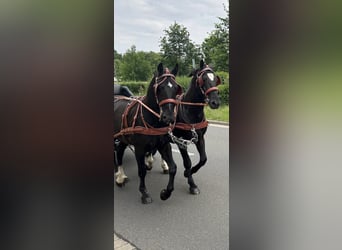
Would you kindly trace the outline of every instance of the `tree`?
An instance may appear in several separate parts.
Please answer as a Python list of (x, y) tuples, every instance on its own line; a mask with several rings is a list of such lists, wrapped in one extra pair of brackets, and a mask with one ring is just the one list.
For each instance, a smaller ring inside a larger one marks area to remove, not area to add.
[(160, 53), (156, 53), (156, 52), (151, 51), (149, 52), (144, 52), (144, 56), (146, 60), (147, 61), (148, 61), (150, 66), (151, 72), (153, 72), (157, 69), (157, 65), (162, 61), (162, 55)]
[(196, 59), (198, 57), (199, 51), (198, 47), (190, 40), (190, 34), (184, 26), (174, 22), (174, 24), (170, 25), (168, 29), (163, 31), (165, 36), (161, 37), (160, 44), (163, 60), (170, 68), (177, 63), (179, 63), (179, 74), (182, 75), (188, 74), (191, 68), (192, 63), (192, 59)]
[(202, 49), (206, 57), (206, 62), (212, 64), (215, 68), (215, 70), (220, 71), (228, 71), (229, 67), (229, 13), (228, 9), (224, 4), (224, 8), (227, 14), (226, 17), (219, 17), (220, 23), (215, 24), (215, 28), (204, 41), (202, 44)]
[(122, 80), (142, 81), (146, 81), (150, 78), (152, 74), (150, 64), (145, 58), (145, 52), (136, 52), (136, 48), (133, 44), (130, 49), (123, 55), (117, 71), (118, 77)]
[(120, 54), (114, 49), (114, 60), (117, 59), (121, 60), (122, 59), (122, 55)]
[(122, 55), (120, 54), (114, 49), (114, 76), (117, 76), (117, 72), (119, 71), (120, 63), (121, 63)]

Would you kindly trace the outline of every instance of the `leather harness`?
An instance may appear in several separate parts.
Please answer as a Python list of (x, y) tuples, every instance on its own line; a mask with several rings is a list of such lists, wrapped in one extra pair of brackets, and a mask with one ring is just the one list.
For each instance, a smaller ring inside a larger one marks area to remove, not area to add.
[[(145, 108), (154, 115), (160, 119), (160, 115), (151, 109), (142, 101), (145, 97), (136, 98), (132, 98), (123, 96), (115, 96), (115, 99), (120, 100), (127, 100), (132, 101), (126, 108), (122, 116), (121, 125), (121, 129), (119, 133), (114, 134), (114, 139), (122, 135), (133, 134), (138, 133), (136, 134), (151, 135), (162, 135), (167, 134), (170, 128), (172, 132), (174, 126), (170, 126), (158, 128), (153, 127), (145, 121), (142, 110)], [(129, 112), (134, 106), (138, 106), (137, 107), (131, 126), (128, 125), (127, 116)], [(142, 119), (144, 126), (137, 126), (135, 125), (139, 112)]]
[[(120, 132), (114, 134), (114, 139), (122, 135), (132, 134), (155, 135), (164, 135), (176, 128), (184, 130), (200, 129), (208, 127), (208, 121), (205, 119), (198, 123), (193, 124), (177, 122), (176, 123), (166, 127), (156, 128), (147, 123), (144, 119), (142, 110), (144, 108), (160, 119), (160, 115), (147, 106), (143, 101), (145, 97), (137, 97), (115, 96), (115, 100), (127, 100), (132, 101), (127, 106), (123, 114), (122, 115), (121, 128)], [(158, 79), (156, 76), (156, 82), (154, 85), (154, 92), (157, 104), (161, 106), (166, 103), (172, 103), (176, 104), (176, 115), (180, 104), (181, 105), (186, 105), (203, 106), (208, 105), (205, 103), (199, 103), (185, 102), (181, 101), (183, 94), (179, 92), (175, 100), (170, 98), (159, 101), (157, 95), (157, 90), (158, 86), (164, 82), (168, 76), (175, 80), (175, 76), (169, 73), (168, 69), (165, 74), (161, 75), (164, 79), (158, 83)], [(216, 87), (211, 87), (205, 91), (202, 88), (204, 82), (202, 78), (204, 72), (208, 71), (213, 72), (213, 70), (207, 66), (197, 74), (197, 78), (196, 82), (199, 86), (203, 94), (206, 96), (212, 91), (216, 91), (219, 89)], [(127, 116), (129, 112), (134, 106), (138, 106), (137, 107), (131, 126), (128, 125)], [(142, 119), (144, 126), (135, 126), (135, 125), (139, 112)], [(217, 85), (220, 84), (220, 79), (221, 78), (217, 77)]]

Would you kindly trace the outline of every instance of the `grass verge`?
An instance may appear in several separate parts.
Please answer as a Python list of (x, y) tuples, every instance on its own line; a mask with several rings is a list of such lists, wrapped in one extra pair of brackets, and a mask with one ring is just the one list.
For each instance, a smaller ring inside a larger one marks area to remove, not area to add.
[(209, 106), (205, 106), (204, 113), (205, 111), (206, 119), (208, 120), (212, 120), (225, 122), (229, 122), (229, 106), (227, 105), (219, 105), (221, 106), (217, 109), (210, 109)]

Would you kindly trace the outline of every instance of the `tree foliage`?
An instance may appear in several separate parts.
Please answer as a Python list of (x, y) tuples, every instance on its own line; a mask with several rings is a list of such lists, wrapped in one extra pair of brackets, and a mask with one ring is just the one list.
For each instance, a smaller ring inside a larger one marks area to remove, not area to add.
[(190, 34), (185, 26), (181, 25), (176, 22), (170, 25), (168, 29), (164, 30), (164, 35), (160, 41), (160, 49), (162, 54), (163, 62), (171, 67), (177, 63), (179, 63), (179, 74), (182, 75), (188, 74), (191, 68), (192, 63), (192, 59), (196, 59), (199, 53), (199, 49), (190, 39)]
[(196, 63), (201, 59), (202, 55), (200, 51), (204, 53), (206, 62), (214, 67), (215, 71), (223, 71), (228, 72), (229, 68), (229, 12), (227, 6), (222, 5), (227, 15), (223, 17), (218, 17), (218, 23), (216, 23), (213, 30), (208, 35), (200, 46), (191, 41), (189, 32), (186, 27), (175, 22), (162, 32), (164, 33), (159, 42), (160, 53), (152, 52), (137, 51), (134, 44), (123, 54), (118, 53), (114, 48), (114, 74), (120, 81), (149, 81), (158, 64), (162, 62), (169, 67), (173, 67), (177, 62), (179, 65), (179, 76), (183, 76), (188, 75), (192, 68), (192, 60), (194, 59)]
[(161, 55), (158, 53), (152, 52), (136, 51), (135, 45), (132, 45), (130, 49), (129, 49), (120, 57), (119, 53), (116, 58), (114, 53), (114, 61), (115, 75), (119, 80), (124, 81), (148, 81), (152, 76), (157, 66), (161, 60)]
[(215, 28), (204, 41), (202, 44), (202, 49), (206, 57), (206, 62), (212, 64), (216, 70), (221, 71), (228, 71), (229, 65), (229, 14), (228, 7), (224, 6), (225, 11), (227, 15), (224, 17), (219, 17), (219, 23), (215, 24)]
[(120, 80), (146, 81), (151, 75), (151, 70), (148, 63), (147, 63), (143, 53), (141, 52), (137, 52), (135, 47), (134, 44), (131, 48), (127, 50), (125, 54), (124, 54), (120, 63), (119, 64), (118, 72), (117, 73)]
[(120, 54), (114, 49), (114, 60), (117, 59), (121, 60), (122, 59), (122, 55)]
[(117, 71), (119, 70), (122, 57), (121, 53), (120, 55), (114, 48), (114, 76), (117, 76)]

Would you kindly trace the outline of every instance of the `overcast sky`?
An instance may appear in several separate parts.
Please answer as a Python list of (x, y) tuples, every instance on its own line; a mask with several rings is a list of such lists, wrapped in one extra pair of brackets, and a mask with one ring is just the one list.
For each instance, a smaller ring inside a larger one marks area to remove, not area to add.
[(160, 51), (159, 45), (160, 37), (164, 36), (163, 30), (167, 28), (176, 21), (177, 23), (185, 26), (190, 34), (190, 39), (197, 44), (201, 44), (211, 31), (215, 28), (214, 24), (219, 22), (218, 17), (224, 17), (226, 14), (223, 7), (223, 3), (228, 7), (228, 0), (137, 0), (114, 0), (114, 49), (120, 53), (123, 53), (133, 45), (135, 45), (138, 51)]

